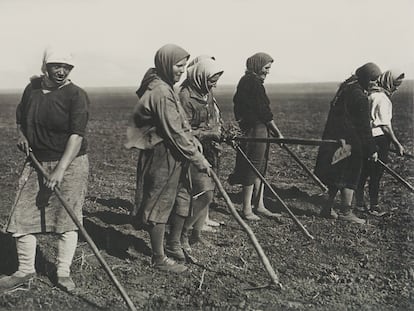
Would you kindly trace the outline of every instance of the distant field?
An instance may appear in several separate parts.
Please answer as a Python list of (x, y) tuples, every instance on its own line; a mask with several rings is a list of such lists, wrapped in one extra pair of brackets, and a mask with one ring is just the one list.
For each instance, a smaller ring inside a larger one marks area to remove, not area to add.
[[(368, 225), (362, 226), (319, 218), (319, 212), (327, 197), (286, 152), (276, 145), (271, 146), (267, 176), (268, 181), (300, 221), (316, 239), (311, 241), (304, 236), (280, 204), (269, 191), (265, 191), (265, 203), (270, 210), (283, 213), (280, 221), (263, 217), (259, 222), (249, 222), (285, 289), (281, 291), (267, 286), (269, 279), (248, 238), (231, 215), (222, 198), (216, 197), (216, 206), (209, 212), (212, 218), (223, 223), (216, 233), (206, 232), (205, 237), (212, 244), (192, 249), (198, 264), (187, 263), (189, 274), (170, 275), (154, 270), (150, 264), (150, 245), (147, 232), (133, 229), (128, 212), (134, 203), (137, 151), (124, 149), (126, 127), (137, 99), (134, 87), (119, 88), (87, 88), (91, 103), (87, 137), (89, 144), (90, 174), (88, 193), (84, 208), (85, 226), (108, 263), (138, 308), (144, 310), (364, 310), (413, 310), (414, 304), (414, 196), (387, 174), (382, 180), (380, 202), (390, 214), (380, 219), (364, 212), (358, 215), (368, 220)], [(51, 235), (40, 237), (36, 265), (38, 273), (29, 290), (15, 291), (0, 296), (0, 310), (128, 310), (84, 241), (80, 240), (71, 270), (79, 291), (70, 295), (56, 289), (50, 281), (53, 276), (55, 241)], [(286, 137), (321, 138), (330, 102), (337, 88), (337, 83), (265, 85), (271, 101), (276, 123)], [(5, 224), (15, 196), (17, 182), (25, 156), (16, 148), (15, 108), (21, 96), (20, 92), (0, 91), (0, 227)], [(406, 81), (393, 98), (395, 132), (409, 152), (414, 153), (413, 81)], [(241, 202), (240, 185), (231, 186), (226, 181), (234, 166), (235, 152), (229, 145), (223, 144), (218, 176), (239, 211)], [(0, 230), (0, 274), (11, 274), (17, 266), (14, 245), (10, 237)], [(232, 99), (236, 86), (225, 85), (217, 87), (215, 94), (226, 122), (234, 120)], [(392, 155), (388, 164), (414, 185), (414, 161)], [(292, 149), (309, 169), (313, 169), (318, 147), (291, 145)]]

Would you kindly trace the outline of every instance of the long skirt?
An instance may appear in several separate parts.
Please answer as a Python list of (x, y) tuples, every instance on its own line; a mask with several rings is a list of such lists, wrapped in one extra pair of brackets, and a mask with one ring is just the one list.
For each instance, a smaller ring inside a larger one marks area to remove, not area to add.
[[(6, 229), (7, 232), (23, 234), (42, 233), (50, 232), (61, 233), (68, 231), (77, 230), (77, 227), (53, 191), (52, 191), (44, 185), (43, 177), (30, 161), (25, 163), (21, 176), (19, 179), (19, 186), (15, 200)], [(88, 155), (82, 155), (74, 159), (65, 172), (62, 182), (59, 187), (63, 197), (72, 209), (78, 219), (82, 224), (82, 208), (87, 191), (89, 168)], [(59, 162), (57, 161), (40, 163), (49, 175)]]
[[(236, 161), (235, 168), (233, 172), (228, 179), (231, 184), (241, 184), (244, 186), (252, 185), (257, 180), (258, 176), (241, 154), (237, 153), (236, 157)], [(264, 174), (267, 158), (266, 160), (266, 156), (267, 144), (259, 142), (247, 142), (239, 145), (240, 147), (258, 171), (262, 174)], [(268, 129), (266, 125), (262, 123), (259, 123), (244, 131), (244, 136), (248, 137), (261, 138), (265, 138), (269, 137)]]
[(179, 191), (184, 185), (185, 178), (183, 171), (184, 165), (182, 161), (177, 160), (177, 158), (165, 144), (161, 142), (152, 149), (146, 150), (141, 150), (137, 165), (137, 179), (135, 197), (135, 209), (131, 214), (137, 218), (138, 224), (144, 225), (148, 225), (152, 223), (167, 223), (169, 217), (172, 211), (178, 195), (181, 200), (187, 199), (189, 205), (188, 190)]
[(346, 143), (351, 145), (351, 155), (348, 157), (332, 165), (333, 157), (339, 146), (335, 145), (324, 145), (320, 146), (318, 153), (314, 172), (320, 179), (324, 183), (331, 189), (341, 189), (346, 188), (355, 190), (357, 186), (360, 177), (364, 155), (361, 139), (352, 122), (348, 115), (341, 110), (341, 106), (334, 106), (329, 112), (322, 139), (333, 139), (335, 140), (344, 139)]

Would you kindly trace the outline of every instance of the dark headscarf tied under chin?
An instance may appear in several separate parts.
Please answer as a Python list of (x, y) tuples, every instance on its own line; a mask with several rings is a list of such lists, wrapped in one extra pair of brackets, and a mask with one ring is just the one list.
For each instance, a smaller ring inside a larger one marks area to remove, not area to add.
[(148, 86), (152, 81), (158, 77), (167, 83), (172, 87), (175, 83), (174, 79), (173, 66), (182, 60), (190, 57), (189, 53), (182, 48), (176, 45), (172, 44), (167, 44), (162, 47), (156, 52), (154, 60), (155, 64), (155, 68), (148, 69), (143, 78), (141, 84), (139, 88), (136, 92), (139, 98), (144, 94)]
[(249, 73), (254, 73), (258, 75), (260, 75), (264, 66), (269, 63), (274, 62), (273, 58), (269, 55), (265, 53), (261, 52), (260, 52), (253, 55), (247, 59), (246, 64), (246, 72)]
[(172, 44), (167, 44), (162, 47), (156, 52), (154, 62), (155, 60), (155, 66), (158, 76), (163, 80), (172, 86), (174, 85), (174, 79), (173, 66), (179, 62), (184, 59), (189, 59), (189, 53), (182, 48), (176, 45)]
[(360, 67), (356, 70), (355, 75), (357, 76), (361, 86), (367, 89), (370, 81), (374, 81), (382, 74), (381, 69), (374, 63), (370, 62)]

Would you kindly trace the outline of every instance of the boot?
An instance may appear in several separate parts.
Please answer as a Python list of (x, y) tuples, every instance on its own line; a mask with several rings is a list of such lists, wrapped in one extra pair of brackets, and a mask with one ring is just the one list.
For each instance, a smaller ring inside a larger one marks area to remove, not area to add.
[(35, 236), (31, 234), (23, 235), (16, 236), (16, 247), (18, 259), (18, 269), (15, 273), (10, 276), (5, 276), (0, 279), (0, 293), (6, 292), (12, 290), (21, 286), (27, 283), (35, 277), (35, 264), (36, 244), (36, 240)]
[(167, 242), (167, 244), (165, 248), (165, 251), (166, 255), (175, 259), (182, 262), (185, 261), (185, 255), (184, 253), (180, 242), (170, 241), (171, 242)]
[(192, 245), (193, 244), (200, 244), (205, 246), (209, 246), (212, 244), (202, 238), (201, 230), (199, 230), (193, 229), (190, 241)]
[(0, 279), (0, 294), (14, 289), (19, 287), (30, 282), (36, 275), (36, 273), (27, 273), (27, 274), (20, 271), (16, 271), (15, 273), (10, 276), (5, 276), (1, 278)]
[(340, 212), (338, 216), (338, 219), (358, 224), (364, 224), (367, 222), (363, 219), (359, 218), (353, 213), (351, 208), (349, 207), (351, 206), (346, 206), (342, 207)]
[(76, 287), (71, 277), (67, 276), (68, 277), (59, 277), (58, 275), (56, 285), (61, 289), (69, 293), (74, 291)]
[(152, 258), (152, 266), (157, 269), (163, 271), (177, 273), (181, 273), (187, 270), (187, 268), (185, 265), (178, 263), (172, 259), (167, 257), (168, 256), (163, 256), (162, 258), (158, 258), (154, 256)]

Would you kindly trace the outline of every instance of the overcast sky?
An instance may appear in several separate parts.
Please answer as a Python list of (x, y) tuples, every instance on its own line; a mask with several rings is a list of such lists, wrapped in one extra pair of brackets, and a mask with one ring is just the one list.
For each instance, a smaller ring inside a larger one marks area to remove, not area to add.
[(167, 43), (175, 43), (186, 49), (192, 57), (202, 54), (214, 55), (224, 71), (220, 83), (236, 84), (244, 71), (246, 58), (258, 51), (267, 52), (276, 60), (266, 82), (301, 82), (340, 81), (346, 78), (359, 66), (369, 61), (376, 62), (383, 70), (393, 68), (403, 70), (410, 79), (414, 79), (414, 0), (253, 0), (147, 0), (143, 1), (133, 0), (72, 0), (68, 1), (46, 0), (0, 0), (0, 41), (1, 45), (0, 72), (0, 88), (24, 88), (30, 76), (40, 73), (41, 59), (44, 48), (48, 45), (62, 45), (69, 48), (75, 55), (76, 66), (70, 78), (80, 86), (136, 86), (147, 68), (153, 65), (154, 54), (158, 48)]

